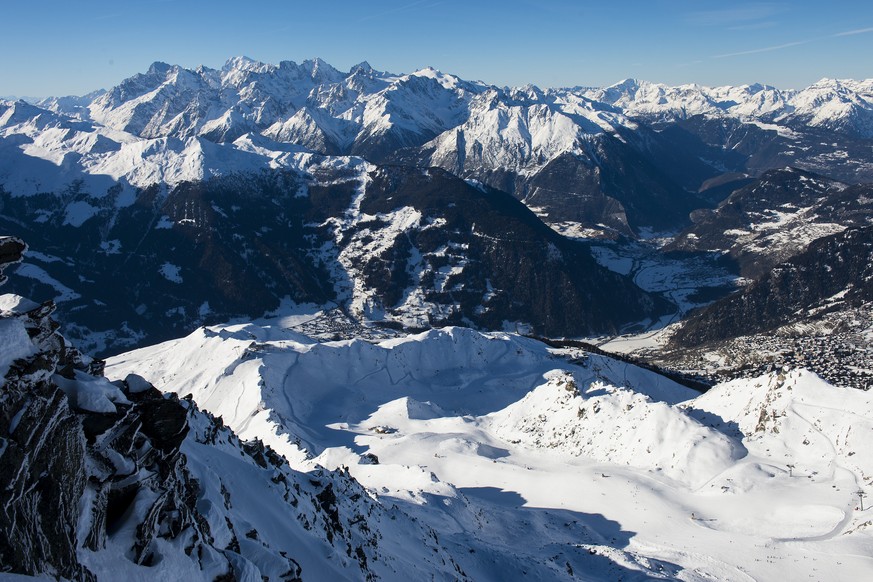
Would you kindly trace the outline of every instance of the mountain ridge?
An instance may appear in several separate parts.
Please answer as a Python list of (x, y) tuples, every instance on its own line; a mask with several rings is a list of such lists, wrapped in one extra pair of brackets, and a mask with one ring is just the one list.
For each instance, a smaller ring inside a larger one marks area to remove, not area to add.
[[(345, 73), (318, 59), (270, 64), (235, 56), (219, 69), (182, 67), (159, 62), (108, 90), (83, 97), (49, 98), (30, 106), (0, 103), (0, 136), (15, 170), (0, 168), (0, 182), (16, 195), (56, 189), (75, 179), (94, 182), (95, 197), (108, 186), (105, 177), (137, 187), (202, 179), (221, 172), (299, 165), (289, 149), (326, 155), (359, 156), (369, 161), (437, 166), (516, 195), (550, 222), (573, 222), (584, 228), (635, 236), (644, 228), (660, 229), (686, 221), (690, 205), (701, 205), (695, 192), (708, 181), (730, 172), (755, 176), (768, 169), (793, 165), (846, 181), (873, 181), (873, 165), (864, 154), (873, 139), (873, 81), (824, 80), (801, 91), (783, 91), (761, 84), (736, 87), (669, 86), (631, 79), (605, 88), (541, 89), (532, 85), (500, 88), (427, 68), (407, 74), (392, 74), (358, 64)], [(572, 161), (574, 180), (562, 185), (549, 178), (551, 164)], [(600, 175), (615, 165), (640, 169), (616, 181)], [(663, 201), (653, 209), (635, 208), (646, 191), (656, 192)], [(53, 184), (39, 160), (51, 160), (65, 176)], [(742, 148), (734, 139), (741, 133)]]
[[(44, 225), (91, 230), (94, 258), (118, 253), (120, 237), (106, 237), (114, 222), (138, 203), (177, 205), (150, 218), (156, 229), (189, 229), (201, 218), (222, 216), (198, 199), (184, 199), (214, 179), (257, 181), (262, 172), (300, 176), (302, 183), (335, 180), (340, 199), (357, 196), (338, 184), (365, 167), (402, 167), (409, 178), (425, 176), (434, 166), (465, 180), (469, 188), (433, 172), (442, 185), (473, 194), (478, 187), (507, 192), (528, 207), (542, 222), (569, 238), (647, 239), (683, 232), (671, 249), (713, 255), (725, 245), (690, 244), (700, 217), (720, 215), (741, 185), (769, 179), (771, 170), (793, 166), (845, 185), (873, 180), (872, 140), (863, 137), (872, 81), (824, 80), (804, 90), (786, 93), (765, 85), (711, 88), (692, 85), (674, 87), (634, 80), (601, 89), (498, 88), (426, 68), (407, 74), (389, 74), (361, 64), (344, 73), (319, 60), (268, 64), (241, 57), (231, 59), (220, 69), (190, 69), (161, 62), (88, 100), (49, 99), (40, 105), (0, 102), (0, 201), (34, 234)], [(301, 264), (329, 265), (347, 288), (340, 303), (354, 315), (396, 315), (413, 329), (435, 323), (423, 307), (438, 305), (440, 324), (481, 322), (487, 309), (475, 302), (497, 301), (495, 279), (461, 247), (423, 249), (413, 244), (439, 231), (416, 206), (385, 208), (366, 218), (354, 203), (341, 210), (329, 203), (318, 224), (335, 229), (329, 250), (308, 248), (294, 235), (301, 256), (290, 270), (280, 264), (266, 289), (250, 289), (249, 297), (266, 297), (293, 279), (287, 296), (327, 306), (331, 292), (299, 295), (302, 281), (327, 280), (298, 271)], [(80, 297), (82, 281), (62, 284), (60, 253), (42, 251), (46, 261), (22, 269), (38, 284), (47, 283), (63, 297)], [(190, 266), (169, 262), (147, 267), (175, 292)], [(793, 239), (788, 250), (839, 228), (825, 222), (792, 237), (775, 221), (776, 237)], [(520, 309), (510, 302), (486, 326), (497, 330), (520, 322)], [(165, 305), (164, 314), (184, 308), (189, 324), (220, 302)], [(579, 280), (552, 297), (534, 301), (553, 317), (561, 300), (581, 288)], [(576, 325), (549, 327), (554, 334), (593, 332), (577, 318)], [(730, 256), (739, 261), (759, 242), (742, 240)], [(643, 315), (634, 307), (632, 316), (650, 325), (657, 309)], [(801, 217), (829, 206), (814, 203), (797, 214)], [(829, 112), (830, 120), (809, 117), (810, 108)], [(317, 187), (288, 196), (292, 199), (326, 191)], [(626, 319), (602, 327), (611, 331), (630, 322)], [(541, 262), (551, 267), (556, 253), (546, 254)], [(785, 209), (767, 208), (768, 215), (783, 216)], [(851, 186), (843, 192), (865, 192), (865, 186)], [(139, 243), (124, 240), (125, 253)], [(531, 248), (518, 263), (529, 265)], [(271, 237), (260, 231), (258, 245)]]

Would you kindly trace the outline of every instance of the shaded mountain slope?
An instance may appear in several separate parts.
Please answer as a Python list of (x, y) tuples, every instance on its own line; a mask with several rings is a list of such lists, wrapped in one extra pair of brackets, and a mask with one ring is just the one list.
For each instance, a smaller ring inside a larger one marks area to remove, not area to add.
[[(404, 257), (422, 257), (415, 269), (425, 268), (420, 278), (426, 291), (423, 300), (459, 306), (447, 322), (471, 321), (485, 328), (499, 328), (504, 320), (529, 322), (548, 335), (582, 335), (601, 329), (617, 329), (616, 323), (637, 321), (667, 311), (668, 305), (657, 297), (643, 293), (628, 280), (597, 265), (587, 247), (557, 235), (519, 202), (499, 191), (475, 188), (441, 170), (411, 173), (400, 168), (384, 168), (373, 174), (360, 208), (367, 214), (382, 214), (400, 205), (414, 207), (429, 225), (440, 224), (439, 228), (424, 228), (397, 240), (384, 267), (386, 274), (404, 268)], [(438, 284), (427, 284), (430, 278), (442, 278), (444, 272), (446, 278)], [(414, 284), (414, 276), (406, 280), (408, 285)]]
[(626, 324), (659, 316), (670, 308), (666, 302), (635, 287), (630, 281), (595, 264), (587, 247), (558, 236), (522, 204), (503, 192), (475, 187), (441, 170), (373, 166), (354, 159), (315, 158), (303, 171), (275, 171), (233, 175), (179, 185), (167, 192), (157, 187), (139, 191), (131, 204), (123, 206), (121, 188), (99, 199), (75, 188), (62, 193), (20, 197), (0, 195), (0, 226), (29, 239), (34, 251), (26, 263), (11, 272), (18, 287), (33, 297), (57, 298), (65, 321), (65, 333), (77, 343), (103, 353), (181, 335), (201, 324), (240, 317), (253, 318), (278, 308), (286, 298), (294, 303), (337, 304), (357, 320), (414, 328), (453, 323), (498, 329), (521, 322), (544, 334), (571, 335), (616, 331)]
[(718, 251), (728, 253), (738, 264), (741, 272), (745, 277), (754, 278), (765, 273), (774, 265), (802, 251), (814, 240), (843, 230), (849, 227), (870, 225), (873, 207), (873, 186), (865, 184), (851, 186), (819, 175), (792, 168), (786, 168), (767, 172), (755, 181), (736, 190), (712, 211), (700, 210), (693, 214), (694, 225), (684, 231), (668, 246), (666, 250), (701, 251)]
[(818, 315), (848, 305), (857, 305), (873, 300), (873, 226), (852, 229), (814, 241), (808, 249), (784, 263), (779, 264), (747, 288), (705, 308), (688, 319), (676, 333), (671, 341), (677, 346), (689, 346), (762, 332), (790, 323), (814, 318)]

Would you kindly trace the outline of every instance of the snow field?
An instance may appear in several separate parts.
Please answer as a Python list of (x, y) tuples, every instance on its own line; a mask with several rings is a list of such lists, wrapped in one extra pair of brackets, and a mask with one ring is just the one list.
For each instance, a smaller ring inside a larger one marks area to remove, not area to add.
[[(873, 459), (861, 446), (873, 427), (873, 404), (866, 393), (836, 388), (803, 371), (723, 384), (701, 396), (651, 373), (605, 357), (589, 356), (571, 363), (540, 343), (510, 334), (484, 334), (457, 327), (376, 342), (357, 340), (321, 343), (266, 323), (200, 329), (189, 337), (111, 358), (106, 372), (114, 378), (135, 370), (164, 390), (192, 395), (202, 407), (218, 415), (243, 438), (261, 438), (302, 469), (346, 467), (376, 498), (393, 500), (440, 532), (443, 544), (540, 559), (547, 547), (593, 548), (604, 569), (587, 558), (575, 564), (607, 579), (620, 568), (686, 580), (802, 578), (852, 579), (873, 569), (867, 512), (858, 508), (857, 490), (870, 487)], [(495, 563), (478, 554), (469, 568), (497, 580)], [(569, 532), (553, 530), (558, 522), (579, 525)], [(531, 542), (524, 520), (539, 536)]]

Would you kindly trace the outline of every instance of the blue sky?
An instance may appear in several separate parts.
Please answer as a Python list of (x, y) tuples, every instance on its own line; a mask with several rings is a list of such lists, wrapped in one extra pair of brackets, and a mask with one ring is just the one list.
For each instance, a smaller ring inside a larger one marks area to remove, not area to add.
[(728, 2), (676, 0), (404, 0), (312, 1), (284, 0), (233, 2), (222, 0), (44, 0), (38, 3), (8, 2), (2, 7), (3, 21), (0, 37), (0, 95), (36, 96), (78, 94), (112, 86), (158, 60), (190, 67), (201, 64), (219, 68), (230, 56), (245, 55), (262, 61), (301, 60), (318, 56), (344, 71), (364, 59), (380, 70), (405, 73), (428, 65), (463, 77), (501, 85), (537, 84), (541, 86), (606, 85), (631, 77), (674, 84), (693, 82), (710, 85), (762, 82), (785, 88), (801, 88), (823, 77), (873, 78), (873, 2), (867, 0), (768, 2)]

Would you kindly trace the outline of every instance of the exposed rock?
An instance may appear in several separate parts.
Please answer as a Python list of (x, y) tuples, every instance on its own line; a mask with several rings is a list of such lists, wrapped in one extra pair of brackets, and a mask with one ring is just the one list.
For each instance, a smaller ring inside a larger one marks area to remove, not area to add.
[[(101, 377), (103, 362), (83, 356), (56, 333), (52, 304), (36, 305), (14, 296), (0, 316), (1, 332), (33, 345), (12, 362), (0, 383), (0, 572), (86, 581), (118, 579), (129, 575), (217, 580), (263, 579), (301, 581), (306, 562), (331, 578), (373, 580), (387, 574), (408, 579), (423, 571), (440, 573), (447, 578), (460, 569), (428, 529), (394, 508), (386, 509), (375, 501), (346, 473), (317, 470), (305, 475), (290, 468), (283, 458), (259, 441), (242, 443), (220, 420), (200, 411), (188, 400), (165, 396), (136, 374), (114, 384)], [(379, 544), (381, 533), (395, 527), (403, 531), (392, 538), (423, 541), (414, 547), (405, 546), (415, 557), (381, 552)], [(19, 259), (23, 245), (14, 245), (0, 267)]]
[(0, 286), (6, 281), (6, 277), (2, 273), (2, 268), (10, 264), (19, 262), (26, 247), (25, 243), (16, 237), (2, 236), (0, 239)]

